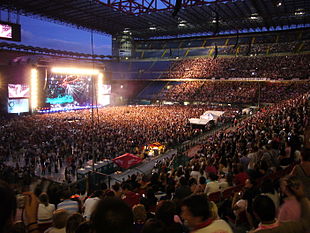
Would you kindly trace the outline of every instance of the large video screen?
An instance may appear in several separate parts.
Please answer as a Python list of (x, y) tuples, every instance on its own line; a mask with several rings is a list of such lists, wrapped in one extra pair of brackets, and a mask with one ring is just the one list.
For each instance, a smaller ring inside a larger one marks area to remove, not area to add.
[(20, 113), (29, 112), (29, 100), (27, 99), (9, 99), (8, 102), (8, 113)]
[(10, 38), (11, 40), (12, 36), (12, 26), (7, 24), (0, 24), (0, 38)]
[(21, 41), (21, 27), (19, 24), (15, 24), (7, 22), (0, 22), (0, 39), (16, 41)]
[(9, 98), (20, 98), (29, 97), (30, 95), (30, 89), (29, 85), (17, 84), (8, 84), (8, 90)]
[(50, 103), (52, 107), (57, 105), (57, 107), (64, 107), (68, 106), (72, 107), (77, 106), (89, 106), (91, 103), (91, 77), (84, 75), (76, 75), (54, 74), (50, 74), (47, 80), (46, 97), (46, 103)]
[(111, 85), (103, 85), (103, 93), (102, 94), (106, 95), (111, 94)]
[(105, 106), (110, 105), (110, 100), (111, 96), (109, 95), (103, 95), (102, 98), (101, 106)]

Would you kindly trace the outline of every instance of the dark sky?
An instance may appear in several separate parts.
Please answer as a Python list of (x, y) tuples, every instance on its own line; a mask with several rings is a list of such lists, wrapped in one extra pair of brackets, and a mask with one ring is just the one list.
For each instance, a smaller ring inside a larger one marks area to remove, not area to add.
[[(58, 24), (46, 21), (34, 19), (29, 17), (22, 16), (20, 17), (21, 31), (21, 42), (11, 42), (14, 43), (20, 43), (24, 45), (28, 45), (38, 47), (56, 49), (79, 52), (84, 53), (91, 53), (91, 32), (82, 30), (76, 28), (65, 25)], [(99, 34), (94, 33), (94, 53), (102, 55), (111, 55), (111, 35)], [(7, 21), (6, 19), (5, 12), (1, 12), (1, 21)], [(0, 39), (1, 42), (9, 42)], [(12, 23), (15, 23), (14, 20), (11, 20)]]

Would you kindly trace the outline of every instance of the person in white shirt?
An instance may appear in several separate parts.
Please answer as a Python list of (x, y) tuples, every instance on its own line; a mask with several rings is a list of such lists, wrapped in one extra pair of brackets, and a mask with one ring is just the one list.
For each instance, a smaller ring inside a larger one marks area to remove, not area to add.
[(86, 200), (83, 206), (84, 211), (83, 216), (85, 218), (88, 220), (89, 220), (92, 213), (96, 206), (96, 205), (100, 199), (102, 195), (102, 191), (95, 191), (93, 195), (90, 198), (86, 199)]
[(190, 176), (194, 178), (198, 181), (201, 175), (199, 171), (200, 167), (199, 164), (195, 164), (192, 171), (191, 170)]
[(212, 173), (210, 173), (209, 176), (209, 178), (211, 181), (207, 183), (205, 190), (205, 193), (208, 194), (219, 191), (220, 190), (220, 186), (217, 180), (218, 178), (216, 174)]
[(49, 201), (48, 195), (46, 193), (42, 193), (41, 195), (40, 193), (39, 200), (40, 202), (38, 206), (37, 219), (37, 221), (39, 228), (41, 231), (42, 232), (51, 226), (52, 222), (53, 213), (55, 210), (55, 206), (54, 204), (50, 204)]

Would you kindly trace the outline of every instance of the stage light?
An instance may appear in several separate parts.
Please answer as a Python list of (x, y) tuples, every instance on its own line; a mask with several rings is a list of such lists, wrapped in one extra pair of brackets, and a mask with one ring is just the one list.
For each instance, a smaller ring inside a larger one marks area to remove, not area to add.
[(296, 16), (301, 16), (305, 14), (304, 10), (300, 8), (296, 10), (295, 15)]
[(253, 13), (250, 17), (251, 20), (258, 20), (259, 18), (258, 19), (258, 14), (257, 13)]
[(33, 111), (36, 107), (37, 109), (38, 103), (38, 82), (37, 71), (36, 69), (32, 69), (31, 72), (31, 107)]
[(97, 75), (99, 74), (99, 70), (95, 69), (84, 69), (69, 67), (53, 67), (51, 70), (51, 72), (55, 73), (66, 74), (86, 75)]

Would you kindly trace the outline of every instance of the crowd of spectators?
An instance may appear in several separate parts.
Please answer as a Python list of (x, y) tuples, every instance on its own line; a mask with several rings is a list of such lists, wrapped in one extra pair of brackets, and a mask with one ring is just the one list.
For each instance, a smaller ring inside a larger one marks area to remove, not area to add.
[[(2, 175), (6, 180), (16, 178), (24, 179), (23, 170), (31, 174), (44, 175), (57, 174), (61, 169), (65, 168), (65, 176), (70, 180), (70, 176), (75, 174), (77, 168), (84, 166), (89, 160), (93, 159), (92, 149), (96, 157), (96, 161), (106, 159), (112, 159), (125, 153), (141, 154), (143, 146), (156, 142), (160, 142), (169, 148), (174, 145), (179, 144), (201, 134), (204, 130), (191, 127), (188, 120), (190, 118), (198, 118), (207, 110), (209, 110), (208, 106), (123, 106), (121, 107), (109, 107), (95, 110), (94, 124), (93, 128), (90, 110), (18, 117), (5, 122), (2, 127), (2, 133), (0, 139), (0, 157), (2, 162), (7, 162), (16, 168), (8, 168), (1, 171)], [(229, 109), (223, 117), (223, 121), (233, 120), (237, 115), (229, 114)], [(12, 176), (6, 176), (9, 174), (15, 174)]]
[[(60, 232), (90, 232), (94, 233), (105, 232), (116, 233), (181, 232), (223, 232), (227, 233), (236, 232), (244, 232), (255, 229), (253, 232), (307, 232), (309, 225), (310, 208), (309, 203), (309, 186), (302, 187), (305, 179), (309, 183), (310, 167), (310, 159), (309, 148), (303, 148), (309, 139), (305, 137), (306, 126), (309, 126), (309, 94), (263, 108), (258, 112), (240, 122), (230, 129), (217, 131), (202, 143), (201, 148), (189, 163), (174, 169), (169, 160), (164, 161), (158, 171), (152, 174), (149, 180), (143, 175), (132, 175), (121, 184), (116, 183), (111, 188), (105, 187), (92, 193), (89, 197), (73, 196), (71, 191), (64, 190), (61, 195), (61, 199), (55, 202), (49, 202), (47, 194), (38, 192), (38, 198), (32, 193), (25, 193), (24, 214), (23, 220), (29, 231), (34, 233), (43, 232), (49, 233)], [(1, 216), (1, 232), (25, 232), (20, 229), (17, 224), (12, 225), (15, 213), (14, 208), (16, 203), (11, 190), (7, 185), (1, 182), (0, 191), (3, 197), (0, 201), (0, 213), (7, 213)], [(215, 203), (211, 201), (211, 197), (218, 192), (223, 192), (233, 186), (238, 187), (241, 192), (236, 192), (232, 195), (232, 199), (226, 199), (221, 203)], [(280, 184), (274, 183), (279, 180), (274, 175), (289, 173), (293, 163), (298, 163), (288, 177), (281, 177)]]
[(261, 57), (257, 56), (247, 57), (237, 57), (227, 58), (219, 57), (214, 59), (212, 58), (203, 58), (203, 57), (191, 59), (184, 59), (176, 61), (172, 63), (166, 78), (176, 79), (199, 78), (255, 78), (278, 79), (290, 79), (294, 78), (305, 79), (309, 77), (310, 70), (309, 55), (293, 55), (291, 56), (273, 56)]
[(297, 81), (275, 82), (266, 81), (262, 82), (248, 81), (187, 81), (189, 82), (184, 82), (174, 85), (169, 89), (164, 89), (159, 93), (158, 98), (172, 101), (195, 101), (219, 103), (239, 103), (246, 104), (244, 103), (252, 104), (260, 102), (263, 103), (276, 103), (280, 101), (296, 97), (308, 91), (310, 87), (309, 81)]

